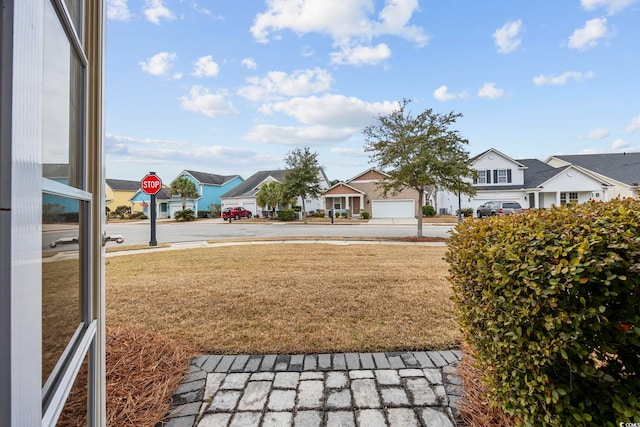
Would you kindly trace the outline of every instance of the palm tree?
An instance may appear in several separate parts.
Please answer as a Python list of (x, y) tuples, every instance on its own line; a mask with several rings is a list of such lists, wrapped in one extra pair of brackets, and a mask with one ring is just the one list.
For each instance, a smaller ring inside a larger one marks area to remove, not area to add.
[(257, 205), (267, 208), (267, 206), (271, 207), (272, 217), (275, 217), (275, 210), (278, 203), (284, 204), (291, 203), (284, 193), (284, 186), (279, 182), (273, 180), (262, 185), (256, 196)]
[(187, 198), (197, 198), (199, 195), (196, 189), (195, 185), (192, 181), (185, 177), (176, 178), (171, 184), (169, 192), (169, 196), (178, 195), (181, 197), (183, 212), (186, 208), (186, 202)]

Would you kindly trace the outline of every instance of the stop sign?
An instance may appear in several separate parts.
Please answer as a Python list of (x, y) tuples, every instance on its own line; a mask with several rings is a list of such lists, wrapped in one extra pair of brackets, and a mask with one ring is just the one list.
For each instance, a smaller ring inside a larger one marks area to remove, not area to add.
[(157, 176), (153, 174), (147, 174), (141, 181), (141, 190), (147, 194), (152, 195), (156, 195), (162, 188), (162, 183), (161, 179)]

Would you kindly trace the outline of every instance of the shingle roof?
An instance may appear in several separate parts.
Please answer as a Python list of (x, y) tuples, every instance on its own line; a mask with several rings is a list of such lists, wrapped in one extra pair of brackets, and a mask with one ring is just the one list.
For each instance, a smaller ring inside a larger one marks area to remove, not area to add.
[(604, 154), (565, 155), (555, 155), (554, 157), (597, 173), (629, 185), (640, 182), (640, 153), (608, 153)]
[(257, 186), (270, 176), (281, 183), (284, 178), (286, 170), (270, 170), (268, 171), (259, 171), (257, 172), (242, 183), (232, 189), (228, 192), (222, 195), (222, 197), (234, 197), (251, 196), (255, 195)]
[(204, 184), (218, 185), (222, 185), (227, 182), (239, 176), (240, 175), (225, 176), (207, 173), (189, 170), (184, 171), (188, 173), (201, 183)]
[(106, 183), (110, 186), (112, 190), (117, 191), (138, 191), (141, 187), (140, 181), (123, 180), (117, 179), (106, 179)]
[(517, 161), (528, 167), (524, 171), (524, 188), (535, 188), (557, 175), (566, 169), (568, 167), (563, 167), (555, 168), (537, 159), (522, 159)]

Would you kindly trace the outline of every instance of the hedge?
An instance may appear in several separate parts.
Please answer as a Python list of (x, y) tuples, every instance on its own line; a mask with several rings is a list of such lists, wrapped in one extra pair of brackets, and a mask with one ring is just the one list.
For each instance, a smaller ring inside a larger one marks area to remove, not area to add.
[(621, 423), (640, 423), (639, 380), (640, 359), (640, 200), (627, 199), (565, 206), (518, 215), (468, 221), (458, 224), (451, 236), (446, 256), (449, 263), (454, 294), (465, 339), (473, 352), (488, 388), (488, 400), (528, 426), (556, 426), (581, 425), (617, 426)]

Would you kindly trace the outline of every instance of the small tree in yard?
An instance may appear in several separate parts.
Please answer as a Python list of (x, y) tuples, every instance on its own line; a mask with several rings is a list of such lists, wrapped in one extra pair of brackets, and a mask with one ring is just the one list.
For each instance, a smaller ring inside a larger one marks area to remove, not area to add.
[(170, 196), (177, 195), (181, 196), (182, 208), (183, 212), (186, 208), (186, 202), (187, 198), (195, 198), (199, 196), (195, 185), (192, 181), (185, 177), (177, 178), (171, 183), (169, 192)]
[(422, 238), (422, 218), (421, 205), (424, 199), (425, 188), (432, 186), (457, 193), (476, 194), (470, 182), (463, 179), (473, 177), (473, 172), (468, 165), (468, 152), (462, 147), (469, 142), (460, 136), (458, 131), (449, 129), (461, 115), (451, 112), (447, 114), (435, 113), (429, 108), (414, 118), (406, 108), (411, 101), (405, 99), (399, 104), (399, 108), (386, 116), (377, 116), (377, 122), (365, 128), (363, 132), (365, 139), (365, 151), (369, 153), (372, 164), (374, 163), (390, 177), (378, 183), (385, 197), (389, 194), (394, 195), (407, 188), (415, 189), (419, 195), (419, 201), (416, 205), (416, 216), (418, 220), (417, 237)]
[(318, 153), (312, 153), (308, 147), (303, 148), (297, 148), (288, 153), (284, 160), (287, 167), (283, 182), (285, 190), (285, 194), (302, 198), (302, 211), (304, 214), (304, 223), (307, 224), (306, 207), (305, 201), (307, 197), (312, 198), (317, 198), (320, 194), (322, 190), (320, 179), (320, 166), (317, 159)]
[(275, 210), (278, 203), (287, 204), (291, 201), (286, 196), (284, 187), (282, 183), (275, 181), (264, 183), (260, 188), (260, 189), (256, 195), (256, 201), (258, 205), (266, 208), (268, 206), (271, 208), (272, 218), (275, 218)]

